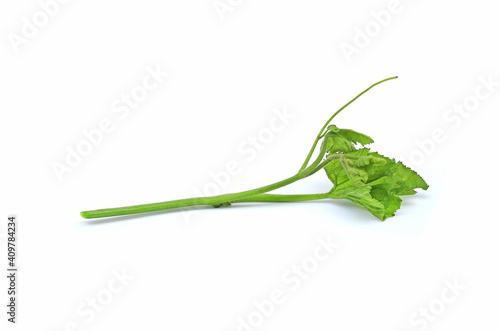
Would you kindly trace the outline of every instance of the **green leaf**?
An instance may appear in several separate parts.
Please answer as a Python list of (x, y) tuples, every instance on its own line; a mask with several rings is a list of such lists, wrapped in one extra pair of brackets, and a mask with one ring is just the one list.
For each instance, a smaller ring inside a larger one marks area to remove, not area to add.
[(348, 129), (340, 129), (334, 125), (330, 125), (327, 129), (324, 139), (328, 142), (328, 152), (331, 154), (342, 152), (340, 153), (350, 152), (356, 150), (355, 144), (359, 144), (364, 145), (370, 144), (374, 142), (372, 138), (358, 132)]
[(400, 208), (402, 201), (400, 197), (382, 188), (374, 186), (371, 190), (371, 194), (374, 199), (381, 202), (384, 206), (384, 216), (380, 219), (384, 220), (389, 217), (394, 216), (396, 211)]
[(328, 154), (332, 154), (340, 152), (348, 152), (356, 150), (355, 146), (352, 141), (338, 134), (334, 133), (329, 133), (325, 136), (325, 140), (326, 138), (328, 142)]
[(397, 163), (396, 171), (393, 177), (397, 179), (400, 186), (394, 193), (400, 196), (403, 195), (412, 195), (416, 193), (415, 188), (421, 188), (427, 190), (429, 186), (423, 179), (423, 178), (414, 171), (407, 167), (401, 162)]
[(387, 163), (385, 159), (376, 155), (369, 155), (369, 149), (364, 148), (364, 149), (357, 150), (346, 153), (342, 153), (346, 156), (331, 162), (325, 167), (326, 173), (335, 186), (347, 187), (352, 186), (358, 186), (362, 183), (373, 180), (373, 169), (378, 169)]
[(354, 160), (354, 165), (357, 167), (361, 167), (366, 166), (372, 163), (375, 165), (384, 165), (388, 162), (382, 158), (373, 156), (374, 155), (368, 155), (366, 156), (360, 156), (355, 162)]
[[(407, 167), (401, 162), (396, 162), (395, 160), (384, 157), (388, 162), (390, 166), (389, 168), (375, 169), (368, 169), (369, 176), (368, 185), (373, 186), (380, 186), (393, 193), (398, 196), (411, 195), (417, 194), (416, 193), (415, 189), (419, 188), (427, 190), (429, 186), (418, 173)], [(382, 157), (381, 155), (373, 151), (371, 154), (376, 154)]]
[(417, 173), (401, 163), (375, 152), (371, 152), (366, 148), (343, 153), (342, 157), (329, 163), (325, 168), (328, 177), (335, 187), (330, 191), (329, 197), (335, 199), (345, 198), (363, 207), (382, 220), (394, 215), (401, 205), (401, 196), (415, 194), (417, 188), (427, 189), (428, 185)]
[(370, 144), (374, 142), (372, 138), (368, 136), (352, 130), (348, 129), (339, 129), (339, 134), (343, 136), (348, 139), (354, 143), (359, 143), (364, 146), (365, 145)]
[(371, 194), (371, 187), (367, 186), (364, 187), (351, 187), (339, 190), (335, 190), (330, 193), (329, 197), (333, 199), (345, 199), (349, 200), (358, 205), (366, 209), (375, 216), (383, 221), (386, 217), (385, 206), (381, 202), (373, 198)]

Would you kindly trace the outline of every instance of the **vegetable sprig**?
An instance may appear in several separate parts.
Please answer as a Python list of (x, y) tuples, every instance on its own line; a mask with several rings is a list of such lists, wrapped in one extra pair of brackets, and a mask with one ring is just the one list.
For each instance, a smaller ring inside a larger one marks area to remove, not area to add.
[[(400, 207), (402, 201), (400, 196), (416, 194), (416, 188), (427, 190), (428, 186), (424, 180), (414, 171), (399, 162), (364, 147), (374, 142), (369, 136), (349, 129), (341, 129), (330, 123), (340, 112), (362, 95), (375, 86), (398, 76), (382, 80), (370, 86), (334, 113), (321, 129), (299, 171), (294, 175), (281, 181), (255, 189), (241, 192), (208, 197), (200, 197), (124, 207), (94, 210), (81, 212), (81, 216), (87, 219), (142, 213), (191, 206), (205, 205), (217, 207), (228, 206), (234, 203), (257, 202), (289, 202), (325, 199), (347, 199), (364, 208), (381, 220), (393, 216)], [(329, 192), (318, 194), (299, 194), (287, 195), (266, 193), (313, 175), (323, 168), (333, 185)], [(320, 142), (319, 153), (315, 160), (311, 162), (312, 156), (317, 149)]]

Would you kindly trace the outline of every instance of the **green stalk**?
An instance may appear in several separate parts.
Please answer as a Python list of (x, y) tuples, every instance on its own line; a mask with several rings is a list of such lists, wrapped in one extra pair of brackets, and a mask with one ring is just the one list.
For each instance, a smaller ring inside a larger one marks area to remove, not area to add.
[(234, 203), (247, 202), (295, 202), (304, 201), (319, 200), (329, 198), (328, 193), (322, 193), (320, 194), (293, 194), (289, 195), (273, 194), (262, 194), (234, 201)]
[[(127, 215), (149, 212), (201, 205), (219, 207), (226, 204), (236, 202), (255, 202), (264, 201), (259, 199), (264, 199), (268, 202), (274, 201), (279, 202), (283, 202), (287, 199), (293, 199), (288, 201), (301, 201), (327, 198), (322, 194), (314, 195), (290, 195), (286, 196), (278, 195), (262, 195), (267, 192), (272, 191), (295, 182), (299, 180), (310, 176), (322, 169), (329, 163), (336, 159), (353, 158), (357, 158), (357, 156), (348, 156), (341, 154), (330, 155), (323, 160), (324, 150), (322, 147), (322, 152), (311, 166), (288, 178), (278, 182), (258, 188), (241, 192), (208, 197), (200, 197), (190, 198), (154, 203), (122, 207), (102, 209), (86, 211), (80, 212), (81, 216), (87, 219)], [(255, 196), (255, 200), (250, 199)]]
[(144, 204), (132, 206), (113, 208), (85, 211), (81, 212), (81, 216), (87, 219), (126, 215), (164, 210), (192, 206), (197, 206), (204, 205), (217, 207), (225, 204), (229, 202), (236, 201), (265, 193), (290, 184), (299, 180), (310, 176), (318, 171), (331, 161), (342, 157), (342, 155), (332, 155), (321, 162), (323, 156), (319, 156), (315, 162), (311, 166), (295, 175), (281, 181), (258, 188), (237, 193), (226, 194), (209, 197), (199, 197), (182, 199), (156, 203)]
[(85, 211), (81, 212), (81, 216), (88, 219), (115, 216), (134, 214), (148, 212), (178, 208), (190, 206), (196, 206), (203, 205), (214, 206), (241, 199), (264, 193), (290, 184), (303, 178), (303, 172), (281, 181), (255, 189), (250, 190), (237, 193), (227, 194), (209, 197), (201, 197), (182, 199), (163, 202), (146, 204), (124, 207), (113, 208)]
[(347, 103), (332, 115), (330, 118), (324, 125), (317, 136), (312, 147), (307, 156), (302, 166), (299, 171), (299, 172), (305, 169), (307, 166), (313, 153), (316, 148), (318, 142), (322, 137), (324, 131), (327, 127), (330, 122), (344, 109), (352, 103), (357, 99), (375, 86), (387, 81), (390, 80), (398, 78), (398, 76), (394, 76), (380, 81), (372, 85), (359, 94), (357, 96)]

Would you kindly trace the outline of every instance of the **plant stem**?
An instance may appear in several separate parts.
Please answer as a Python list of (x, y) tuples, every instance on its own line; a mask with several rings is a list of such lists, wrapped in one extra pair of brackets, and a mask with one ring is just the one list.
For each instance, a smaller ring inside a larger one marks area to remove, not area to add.
[(205, 205), (219, 205), (229, 201), (233, 201), (249, 197), (271, 191), (290, 184), (305, 177), (304, 171), (299, 173), (282, 181), (254, 189), (237, 193), (227, 194), (209, 197), (201, 197), (182, 199), (163, 202), (146, 204), (124, 207), (113, 208), (85, 211), (81, 212), (81, 216), (88, 219), (93, 218), (116, 216), (163, 210), (192, 206)]
[(329, 198), (328, 193), (322, 193), (320, 194), (299, 194), (295, 195), (267, 194), (262, 194), (234, 201), (234, 203), (247, 202), (295, 202), (302, 201), (319, 200)]
[[(126, 215), (164, 210), (179, 208), (183, 207), (204, 205), (217, 207), (226, 203), (239, 202), (256, 202), (261, 200), (250, 200), (251, 196), (257, 199), (268, 199), (270, 203), (272, 198), (278, 199), (299, 199), (289, 201), (296, 201), (320, 199), (326, 198), (322, 194), (316, 195), (264, 195), (262, 194), (277, 189), (295, 182), (301, 179), (311, 176), (323, 168), (329, 163), (336, 159), (341, 159), (347, 157), (342, 154), (333, 154), (322, 160), (322, 156), (319, 156), (311, 166), (288, 178), (278, 182), (258, 188), (241, 192), (208, 197), (199, 197), (182, 199), (156, 203), (145, 204), (123, 207), (111, 208), (85, 211), (81, 212), (81, 216), (87, 219)], [(355, 155), (350, 158), (356, 158)]]
[(323, 156), (319, 156), (315, 162), (309, 167), (293, 176), (278, 182), (258, 188), (237, 193), (226, 194), (209, 197), (203, 197), (189, 198), (169, 201), (131, 206), (85, 211), (81, 212), (81, 216), (88, 219), (106, 217), (126, 215), (163, 210), (192, 206), (206, 205), (217, 206), (221, 205), (225, 203), (232, 202), (258, 195), (271, 191), (290, 184), (301, 179), (311, 176), (335, 159), (339, 159), (343, 155), (331, 155), (321, 162)]
[(361, 96), (374, 87), (386, 81), (398, 78), (399, 77), (395, 76), (380, 81), (372, 85), (359, 94), (357, 96), (347, 103), (332, 115), (330, 118), (324, 125), (317, 136), (312, 147), (307, 156), (302, 166), (299, 171), (299, 172), (305, 169), (306, 168), (313, 153), (316, 147), (318, 142), (322, 137), (323, 132), (327, 127), (330, 122), (344, 109), (352, 103)]

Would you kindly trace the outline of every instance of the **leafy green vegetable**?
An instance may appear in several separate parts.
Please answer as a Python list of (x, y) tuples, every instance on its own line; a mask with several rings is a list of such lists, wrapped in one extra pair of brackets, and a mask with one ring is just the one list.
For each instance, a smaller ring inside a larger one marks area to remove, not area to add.
[[(400, 196), (415, 194), (417, 188), (427, 189), (428, 185), (418, 174), (401, 163), (381, 155), (375, 152), (370, 152), (369, 148), (364, 148), (352, 152), (344, 153), (345, 159), (334, 160), (324, 167), (328, 176), (334, 185), (332, 189), (329, 193), (329, 197), (333, 199), (347, 199), (365, 208), (378, 218), (384, 220), (389, 217), (394, 216), (395, 212), (400, 208), (401, 202)], [(348, 157), (358, 157), (354, 161)]]
[(352, 130), (346, 129), (339, 129), (334, 125), (330, 125), (324, 137), (324, 141), (326, 141), (328, 145), (328, 153), (348, 152), (356, 150), (355, 144), (360, 143), (361, 145), (365, 145), (373, 143), (373, 139), (365, 135)]
[[(391, 77), (374, 84), (359, 94), (335, 113), (324, 125), (317, 136), (303, 164), (298, 173), (282, 181), (259, 188), (242, 192), (209, 197), (200, 197), (125, 207), (94, 210), (81, 212), (81, 216), (85, 218), (96, 218), (132, 214), (199, 205), (207, 205), (217, 207), (229, 206), (234, 203), (255, 202), (288, 202), (327, 199), (346, 199), (364, 208), (378, 218), (383, 220), (394, 215), (401, 205), (401, 196), (415, 194), (418, 187), (425, 190), (429, 187), (424, 180), (415, 172), (401, 163), (372, 151), (364, 146), (373, 143), (373, 139), (366, 135), (349, 129), (341, 129), (334, 125), (328, 125), (337, 114), (374, 86), (398, 77)], [(310, 176), (323, 168), (334, 187), (329, 192), (318, 194), (302, 194), (290, 195), (268, 194), (269, 192)], [(317, 158), (310, 164), (311, 158), (320, 140), (322, 140)]]

